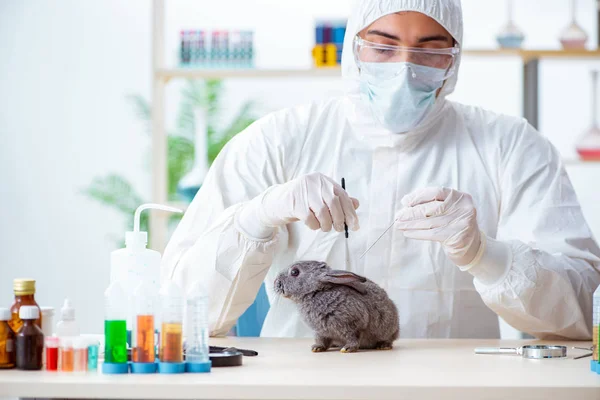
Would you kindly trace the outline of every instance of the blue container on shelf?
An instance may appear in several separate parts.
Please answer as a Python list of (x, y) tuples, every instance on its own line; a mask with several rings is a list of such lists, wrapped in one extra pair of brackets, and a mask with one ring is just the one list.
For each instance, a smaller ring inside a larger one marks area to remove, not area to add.
[(323, 44), (324, 42), (324, 27), (322, 24), (318, 23), (315, 28), (315, 38), (316, 44)]

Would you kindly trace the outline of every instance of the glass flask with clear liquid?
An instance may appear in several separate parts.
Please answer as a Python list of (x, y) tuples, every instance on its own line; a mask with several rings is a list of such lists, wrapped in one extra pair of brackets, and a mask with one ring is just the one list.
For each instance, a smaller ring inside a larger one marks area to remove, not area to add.
[(600, 129), (597, 117), (597, 93), (598, 71), (596, 70), (591, 71), (592, 85), (592, 98), (591, 121), (591, 127), (577, 140), (576, 149), (581, 159), (587, 161), (600, 161)]
[(583, 29), (576, 21), (576, 9), (577, 5), (576, 0), (571, 0), (571, 23), (568, 27), (563, 30), (560, 37), (560, 41), (564, 49), (568, 50), (573, 49), (585, 49), (585, 45), (587, 41), (588, 37), (587, 33)]
[(513, 0), (507, 0), (507, 11), (508, 21), (501, 30), (496, 37), (496, 39), (501, 48), (512, 49), (516, 49), (521, 48), (523, 42), (525, 37), (523, 33), (515, 24), (513, 18)]

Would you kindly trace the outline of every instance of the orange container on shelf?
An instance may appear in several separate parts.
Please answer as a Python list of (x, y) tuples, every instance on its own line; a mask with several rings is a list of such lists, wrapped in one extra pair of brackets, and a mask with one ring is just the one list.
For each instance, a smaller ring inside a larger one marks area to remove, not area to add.
[(317, 45), (312, 49), (312, 54), (314, 62), (314, 66), (318, 68), (322, 67), (326, 65), (325, 60), (325, 49), (323, 45)]

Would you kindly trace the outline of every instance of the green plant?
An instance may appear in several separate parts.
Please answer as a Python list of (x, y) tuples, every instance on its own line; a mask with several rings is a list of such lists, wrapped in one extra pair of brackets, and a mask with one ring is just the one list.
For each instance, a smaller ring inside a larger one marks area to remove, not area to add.
[[(208, 160), (210, 165), (228, 141), (256, 120), (252, 115), (253, 101), (246, 101), (226, 128), (219, 130), (217, 124), (221, 119), (221, 100), (223, 93), (223, 84), (221, 80), (214, 79), (202, 81), (187, 80), (181, 92), (181, 99), (177, 116), (176, 129), (167, 132), (168, 162), (168, 200), (179, 200), (177, 192), (177, 185), (181, 178), (192, 168), (194, 160), (194, 137), (196, 124), (194, 110), (200, 107), (205, 107), (207, 114), (207, 126)], [(135, 189), (133, 184), (117, 174), (109, 174), (102, 177), (96, 177), (83, 192), (93, 199), (121, 213), (126, 221), (128, 230), (132, 229), (134, 212), (137, 207), (147, 201)], [(151, 134), (151, 106), (148, 101), (139, 95), (126, 96), (133, 106), (137, 116), (144, 122), (147, 134)], [(149, 232), (148, 213), (142, 215), (141, 224), (141, 229)], [(178, 221), (182, 215), (172, 214), (171, 221)], [(118, 239), (122, 244), (122, 238)]]

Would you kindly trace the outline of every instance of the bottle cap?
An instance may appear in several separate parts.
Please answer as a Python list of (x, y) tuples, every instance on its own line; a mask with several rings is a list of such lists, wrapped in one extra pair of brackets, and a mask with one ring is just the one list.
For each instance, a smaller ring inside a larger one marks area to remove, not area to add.
[(184, 373), (185, 371), (185, 363), (158, 362), (158, 372), (164, 374), (175, 374)]
[(59, 337), (59, 343), (61, 348), (73, 348), (74, 337), (63, 336), (65, 337)]
[(11, 318), (11, 313), (9, 309), (5, 308), (0, 308), (0, 321), (9, 321)]
[(79, 336), (81, 337), (75, 337), (73, 340), (73, 347), (76, 349), (87, 349), (88, 345), (88, 340), (84, 337), (83, 337)]
[(61, 309), (61, 319), (67, 321), (71, 321), (75, 320), (75, 310), (72, 305), (69, 299), (67, 297), (64, 301), (63, 307)]
[(129, 371), (129, 364), (127, 363), (103, 363), (102, 366), (102, 373), (105, 374), (127, 374)]
[(59, 338), (55, 336), (50, 336), (46, 337), (46, 347), (49, 348), (55, 348), (59, 347)]
[(54, 316), (55, 312), (55, 311), (54, 307), (48, 306), (40, 306), (41, 312), (43, 317), (50, 316)]
[(34, 306), (21, 306), (19, 310), (19, 318), (23, 320), (34, 320), (39, 318), (39, 311), (38, 307)]
[(21, 295), (30, 295), (35, 294), (35, 280), (28, 278), (19, 278), (13, 280), (13, 286), (14, 294), (18, 296)]

